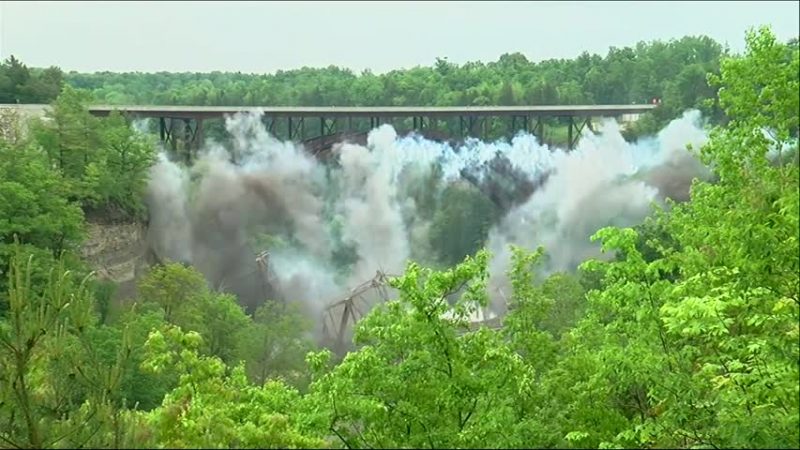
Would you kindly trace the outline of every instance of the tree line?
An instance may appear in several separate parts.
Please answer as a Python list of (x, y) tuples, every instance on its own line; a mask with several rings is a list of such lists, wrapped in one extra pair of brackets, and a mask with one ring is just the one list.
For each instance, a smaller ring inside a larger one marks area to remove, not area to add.
[(520, 53), (505, 54), (493, 62), (470, 62), (459, 65), (438, 57), (432, 66), (391, 71), (377, 76), (368, 70), (357, 74), (348, 69), (332, 66), (325, 68), (304, 68), (267, 74), (247, 74), (227, 72), (197, 73), (120, 73), (108, 72), (63, 74), (56, 68), (41, 70), (28, 68), (12, 57), (0, 67), (0, 103), (47, 103), (57, 96), (62, 82), (91, 93), (94, 102), (110, 104), (320, 106), (422, 106), (605, 104), (649, 103), (656, 97), (663, 102), (654, 124), (648, 126), (653, 131), (688, 108), (700, 108), (710, 115), (712, 111), (704, 100), (713, 99), (714, 91), (706, 82), (706, 73), (718, 71), (720, 58), (728, 53), (720, 44), (705, 35), (668, 41), (640, 42), (633, 47), (613, 48), (604, 56), (585, 52), (574, 59), (553, 59), (533, 63)]
[(520, 53), (504, 54), (495, 62), (470, 62), (459, 65), (438, 57), (433, 66), (391, 71), (377, 76), (368, 70), (358, 74), (350, 70), (334, 66), (323, 68), (304, 68), (260, 75), (225, 72), (199, 73), (68, 73), (65, 80), (74, 87), (91, 91), (97, 102), (112, 104), (135, 104), (318, 106), (438, 106), (592, 104), (616, 104), (649, 103), (656, 97), (662, 100), (662, 108), (653, 127), (657, 127), (691, 107), (711, 112), (704, 100), (713, 99), (714, 91), (706, 82), (706, 73), (718, 71), (720, 58), (727, 53), (720, 44), (703, 35), (668, 41), (641, 42), (632, 47), (613, 48), (604, 56), (585, 52), (574, 59), (554, 59), (533, 63)]
[(13, 104), (26, 104), (49, 103), (55, 99), (59, 94), (64, 81), (64, 74), (57, 66), (44, 69), (30, 69), (12, 55), (7, 60), (0, 63), (0, 103)]

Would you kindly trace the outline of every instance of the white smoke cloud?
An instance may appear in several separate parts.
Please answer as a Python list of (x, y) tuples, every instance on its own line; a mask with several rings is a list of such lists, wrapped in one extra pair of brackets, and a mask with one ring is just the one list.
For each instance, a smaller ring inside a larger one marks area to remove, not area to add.
[[(411, 255), (429, 254), (427, 233), (430, 223), (418, 217), (419, 206), (408, 192), (431, 189), (433, 198), (449, 183), (472, 177), (470, 181), (504, 202), (486, 245), (494, 255), (491, 265), (490, 292), (497, 304), (501, 288), (507, 293), (508, 246), (513, 243), (530, 249), (542, 244), (548, 252), (546, 271), (570, 269), (586, 258), (599, 255), (597, 246), (589, 242), (590, 235), (605, 225), (635, 225), (649, 213), (651, 202), (685, 196), (692, 177), (704, 176), (704, 169), (685, 149), (686, 144), (699, 146), (706, 140), (698, 112), (693, 111), (676, 120), (655, 137), (632, 144), (624, 140), (615, 121), (604, 122), (596, 136), (587, 131), (575, 150), (568, 152), (543, 146), (530, 134), (519, 134), (509, 142), (484, 142), (470, 138), (460, 148), (414, 136), (399, 137), (388, 124), (369, 132), (366, 146), (346, 143), (337, 147), (331, 167), (307, 154), (301, 146), (277, 140), (266, 132), (257, 114), (239, 115), (225, 121), (233, 140), (228, 149), (216, 143), (205, 150), (192, 168), (180, 167), (162, 156), (152, 170), (148, 202), (151, 217), (150, 234), (153, 249), (163, 257), (191, 262), (215, 285), (224, 284), (251, 308), (271, 296), (304, 303), (310, 314), (318, 315), (326, 305), (345, 296), (352, 288), (372, 278), (378, 270), (392, 274), (401, 273)], [(274, 278), (268, 290), (256, 272), (255, 254), (268, 250)], [(334, 265), (334, 250), (348, 244), (356, 256), (351, 268)], [(420, 189), (417, 185), (436, 167), (441, 168), (441, 179)], [(333, 222), (340, 223), (341, 243), (333, 235)], [(270, 234), (272, 241), (258, 241), (259, 234)]]
[(600, 258), (599, 245), (590, 242), (590, 236), (604, 226), (632, 226), (642, 221), (650, 211), (652, 203), (667, 196), (679, 200), (685, 199), (692, 179), (708, 175), (701, 164), (686, 149), (687, 145), (698, 147), (706, 142), (706, 135), (701, 127), (699, 111), (690, 111), (671, 123), (654, 138), (640, 143), (628, 143), (623, 139), (617, 124), (612, 121), (604, 121), (597, 135), (586, 132), (576, 149), (568, 153), (561, 150), (553, 151), (551, 174), (542, 188), (534, 193), (525, 203), (512, 210), (499, 225), (491, 230), (487, 246), (495, 255), (491, 266), (490, 293), (496, 306), (503, 307), (503, 298), (510, 290), (506, 274), (510, 264), (509, 245), (513, 244), (530, 249), (543, 245), (548, 256), (544, 265), (544, 273), (569, 270), (588, 258)]
[(191, 234), (191, 223), (188, 216), (187, 193), (189, 182), (188, 173), (184, 171), (176, 164), (168, 160), (164, 153), (160, 153), (156, 162), (151, 168), (146, 201), (149, 211), (148, 241), (157, 254), (166, 256), (179, 261), (192, 261), (190, 240)]
[(343, 233), (344, 240), (353, 243), (359, 257), (352, 274), (351, 284), (355, 285), (370, 278), (379, 270), (392, 273), (398, 273), (402, 271), (410, 252), (408, 236), (401, 212), (401, 206), (397, 200), (397, 177), (401, 168), (394, 164), (396, 153), (394, 146), (396, 135), (392, 128), (384, 126), (373, 131), (368, 138), (368, 148), (354, 145), (345, 145), (341, 147), (339, 158), (341, 165), (346, 188), (344, 192), (341, 207), (345, 219)]

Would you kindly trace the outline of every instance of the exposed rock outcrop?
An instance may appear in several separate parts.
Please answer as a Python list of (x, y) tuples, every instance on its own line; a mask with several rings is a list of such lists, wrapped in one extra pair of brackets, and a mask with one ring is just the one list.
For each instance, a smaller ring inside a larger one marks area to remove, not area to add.
[(94, 270), (99, 279), (111, 281), (117, 284), (115, 297), (120, 300), (134, 297), (136, 293), (136, 281), (148, 265), (146, 259), (145, 226), (140, 223), (103, 223), (89, 221), (87, 225), (88, 234), (81, 251), (82, 255)]

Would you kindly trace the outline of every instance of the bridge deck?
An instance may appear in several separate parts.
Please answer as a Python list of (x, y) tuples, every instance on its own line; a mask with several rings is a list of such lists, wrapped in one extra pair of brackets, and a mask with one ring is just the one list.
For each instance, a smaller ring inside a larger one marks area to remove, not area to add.
[(209, 118), (244, 112), (259, 112), (267, 116), (280, 117), (418, 117), (497, 116), (617, 116), (643, 113), (654, 109), (657, 105), (643, 104), (632, 105), (562, 105), (540, 106), (486, 106), (464, 107), (391, 107), (387, 106), (367, 107), (276, 107), (272, 106), (256, 107), (232, 106), (165, 106), (143, 105), (96, 105), (88, 108), (92, 114), (100, 116), (106, 115), (115, 110), (142, 117)]
[[(458, 118), (461, 137), (487, 135), (487, 118), (510, 118), (510, 131), (525, 130), (542, 138), (544, 131), (543, 117), (563, 117), (569, 119), (568, 127), (567, 146), (571, 150), (576, 144), (584, 126), (590, 126), (590, 118), (634, 116), (655, 109), (658, 105), (646, 104), (626, 105), (563, 105), (529, 106), (415, 107), (376, 106), (372, 107), (295, 107), (197, 106), (119, 105), (91, 105), (88, 112), (96, 116), (107, 116), (115, 109), (130, 117), (159, 119), (161, 140), (176, 145), (176, 139), (180, 139), (188, 145), (200, 145), (203, 141), (203, 123), (206, 119), (221, 118), (238, 113), (253, 112), (261, 115), (269, 122), (268, 131), (277, 134), (280, 129), (286, 140), (306, 140), (307, 124), (305, 118), (319, 119), (320, 136), (332, 135), (343, 126), (350, 130), (354, 129), (352, 119), (369, 119), (370, 129), (397, 118), (413, 118), (413, 130), (436, 129), (436, 119)], [(49, 105), (0, 105), (0, 110), (8, 108), (31, 114), (41, 115), (49, 109)], [(186, 134), (183, 138), (176, 135), (173, 125), (175, 120), (184, 122), (176, 133)], [(286, 127), (282, 124), (276, 128), (277, 119), (285, 119)], [(346, 118), (348, 124), (336, 123)], [(357, 129), (361, 126), (355, 123)], [(428, 119), (427, 126), (424, 119)]]

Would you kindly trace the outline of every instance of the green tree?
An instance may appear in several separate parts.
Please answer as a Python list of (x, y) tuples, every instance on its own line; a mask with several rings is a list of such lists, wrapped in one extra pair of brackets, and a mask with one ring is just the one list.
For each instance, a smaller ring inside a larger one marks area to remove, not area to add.
[(501, 105), (505, 105), (512, 106), (517, 103), (515, 93), (512, 85), (509, 81), (505, 81), (502, 85), (498, 95), (496, 104)]
[(91, 297), (86, 287), (86, 280), (80, 282), (67, 270), (63, 260), (51, 271), (45, 289), (39, 294), (31, 284), (33, 265), (19, 246), (11, 264), (8, 293), (9, 311), (0, 321), (0, 417), (4, 425), (0, 433), (0, 439), (6, 445), (16, 448), (33, 448), (99, 446), (111, 446), (119, 442), (108, 436), (119, 436), (122, 431), (113, 395), (119, 382), (127, 351), (124, 341), (109, 364), (98, 361), (95, 350), (91, 345), (91, 336), (96, 322)]
[(23, 103), (24, 98), (21, 91), (30, 79), (30, 73), (29, 69), (12, 55), (0, 66), (0, 103)]
[(154, 267), (139, 283), (140, 297), (145, 305), (156, 304), (163, 313), (165, 321), (191, 331), (197, 332), (204, 336), (205, 352), (218, 356), (225, 362), (232, 364), (238, 360), (237, 349), (243, 334), (250, 330), (251, 321), (232, 295), (211, 292), (202, 274), (195, 269), (179, 263), (170, 263)]
[(118, 348), (121, 344), (125, 332), (129, 343), (130, 353), (120, 383), (118, 397), (123, 400), (128, 407), (143, 411), (149, 411), (161, 405), (165, 395), (177, 385), (178, 374), (170, 372), (155, 373), (142, 368), (142, 364), (147, 357), (145, 345), (151, 331), (160, 329), (166, 325), (163, 315), (157, 311), (146, 311), (146, 308), (135, 307), (125, 312), (118, 322), (104, 329), (102, 336), (97, 336), (112, 348)]
[(310, 321), (301, 315), (300, 311), (292, 305), (267, 302), (256, 310), (252, 323), (242, 334), (240, 341), (240, 349), (238, 354), (245, 363), (245, 367), (248, 378), (260, 386), (270, 379), (281, 378), (293, 385), (303, 387), (307, 382), (305, 355), (314, 348), (313, 343), (308, 336), (311, 326)]
[(35, 141), (49, 157), (51, 163), (60, 170), (68, 184), (70, 198), (81, 203), (84, 210), (112, 217), (115, 211), (121, 212), (122, 218), (139, 216), (144, 212), (143, 197), (145, 191), (148, 171), (155, 158), (155, 148), (151, 140), (136, 133), (119, 114), (112, 114), (109, 118), (101, 119), (92, 116), (86, 108), (91, 98), (87, 92), (66, 87), (46, 115), (46, 119), (33, 125), (33, 134)]
[(51, 171), (39, 153), (29, 147), (12, 147), (0, 140), (0, 242), (4, 245), (10, 245), (16, 235), (22, 243), (52, 250), (54, 255), (58, 255), (62, 250), (73, 249), (82, 237), (83, 216), (79, 208), (65, 197), (65, 189), (64, 182), (57, 172)]
[(442, 193), (439, 202), (440, 206), (433, 215), (429, 237), (432, 247), (438, 251), (438, 262), (451, 267), (468, 255), (474, 255), (484, 244), (495, 213), (494, 204), (482, 193), (476, 188), (469, 184), (463, 183), (456, 183), (447, 186)]
[(191, 314), (193, 303), (207, 293), (207, 284), (201, 273), (194, 269), (179, 263), (170, 263), (153, 267), (139, 283), (139, 296), (145, 302), (152, 302), (158, 305), (163, 311), (165, 319), (171, 323), (190, 319), (185, 317)]
[[(46, 268), (64, 251), (76, 250), (83, 237), (83, 213), (78, 205), (68, 200), (66, 184), (59, 173), (49, 168), (46, 160), (39, 152), (24, 144), (11, 146), (0, 139), (0, 277), (0, 312), (6, 307), (6, 283), (15, 240), (31, 254), (36, 254), (34, 276), (34, 286), (38, 288), (44, 284), (46, 277)], [(77, 268), (73, 257), (68, 255), (71, 268)]]
[(95, 202), (93, 206), (109, 210), (119, 210), (124, 216), (139, 217), (143, 215), (145, 210), (143, 200), (148, 181), (147, 172), (155, 160), (155, 142), (134, 131), (120, 114), (114, 112), (108, 118), (103, 120), (100, 127), (102, 152), (93, 163), (97, 178)]
[(95, 186), (87, 176), (87, 172), (91, 171), (89, 165), (100, 143), (98, 119), (90, 115), (85, 107), (90, 98), (88, 93), (67, 87), (53, 104), (51, 110), (46, 113), (45, 120), (35, 123), (32, 129), (34, 140), (41, 146), (48, 156), (51, 163), (57, 167), (71, 184), (71, 195), (80, 200), (91, 198), (94, 193)]
[(202, 338), (196, 332), (184, 332), (178, 327), (169, 327), (164, 330), (153, 331), (146, 344), (148, 358), (143, 362), (144, 367), (153, 372), (172, 371), (180, 374), (177, 387), (166, 395), (161, 406), (148, 413), (138, 415), (136, 420), (150, 431), (140, 442), (146, 446), (174, 448), (320, 448), (325, 442), (312, 432), (304, 432), (297, 422), (301, 397), (297, 391), (278, 381), (270, 381), (258, 386), (249, 384), (243, 366), (237, 366), (228, 374), (224, 363), (219, 358), (202, 356), (197, 352), (202, 345)]

